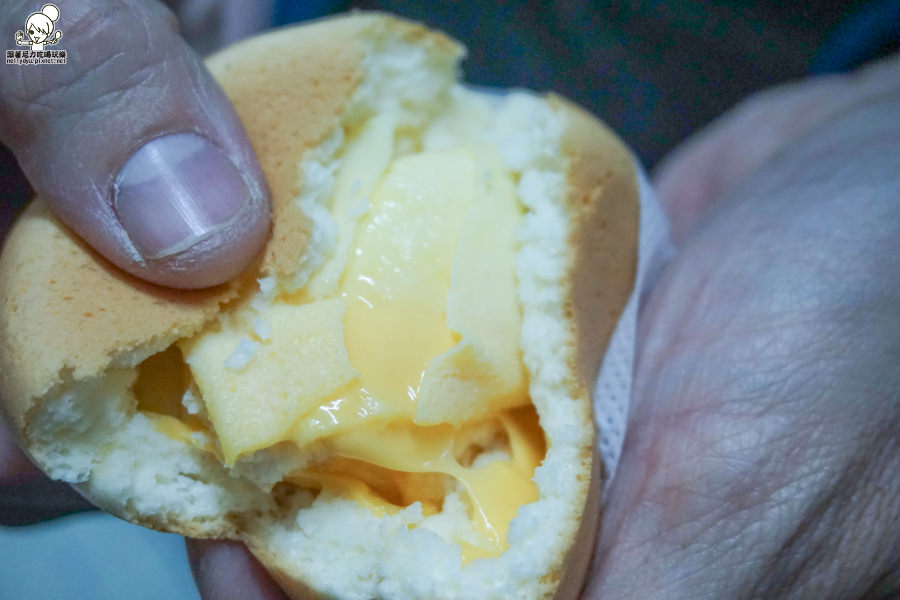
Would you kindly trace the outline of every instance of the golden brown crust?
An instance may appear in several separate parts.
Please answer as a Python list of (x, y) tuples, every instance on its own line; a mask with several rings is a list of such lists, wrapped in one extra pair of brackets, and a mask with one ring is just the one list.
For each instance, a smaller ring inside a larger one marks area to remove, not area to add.
[(210, 57), (206, 64), (232, 102), (246, 130), (270, 187), (273, 209), (273, 233), (266, 249), (263, 268), (279, 275), (289, 275), (295, 272), (310, 235), (310, 222), (292, 201), (298, 194), (298, 163), (307, 151), (321, 143), (338, 125), (339, 116), (361, 80), (364, 55), (360, 32), (374, 22), (371, 16), (358, 15), (345, 19), (325, 21), (305, 26), (301, 35), (293, 28), (282, 29), (232, 46)]
[(0, 261), (0, 388), (9, 420), (21, 432), (25, 426), (25, 415), (35, 401), (66, 377), (83, 379), (95, 376), (139, 346), (153, 345), (154, 340), (195, 331), (218, 311), (219, 305), (237, 294), (237, 283), (199, 291), (172, 290), (144, 282), (118, 269), (94, 252), (55, 218), (39, 198), (21, 216), (7, 239)]
[(572, 286), (570, 298), (576, 343), (577, 369), (581, 381), (591, 390), (610, 338), (632, 290), (636, 276), (640, 203), (637, 176), (632, 158), (616, 135), (594, 117), (570, 102), (557, 96), (551, 96), (550, 101), (568, 119), (563, 141), (565, 152), (571, 160), (567, 176), (569, 188), (567, 207), (575, 225), (570, 235), (570, 245), (575, 252), (568, 279)]
[[(568, 159), (566, 209), (573, 226), (569, 234), (570, 261), (565, 280), (567, 284), (565, 310), (574, 364), (569, 365), (573, 376), (569, 392), (583, 412), (586, 423), (593, 423), (592, 393), (601, 363), (613, 331), (632, 291), (636, 274), (640, 204), (637, 177), (633, 161), (622, 143), (612, 131), (583, 109), (558, 96), (550, 95), (548, 101), (567, 121), (563, 136), (563, 151)], [(576, 598), (580, 595), (591, 560), (599, 521), (603, 472), (595, 438), (581, 449), (583, 474), (591, 473), (580, 481), (583, 508), (574, 542), (561, 562), (562, 566), (554, 599)]]
[(586, 576), (593, 557), (594, 547), (599, 525), (602, 485), (604, 478), (602, 462), (597, 445), (593, 443), (591, 455), (591, 468), (581, 473), (591, 473), (585, 496), (584, 509), (579, 520), (579, 526), (573, 542), (562, 561), (562, 567), (558, 585), (553, 596), (553, 600), (573, 600), (580, 597), (586, 581)]

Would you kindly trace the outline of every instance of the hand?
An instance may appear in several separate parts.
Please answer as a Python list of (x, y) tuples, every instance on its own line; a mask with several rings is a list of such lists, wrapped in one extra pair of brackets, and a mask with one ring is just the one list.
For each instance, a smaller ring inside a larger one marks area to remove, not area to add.
[[(270, 208), (265, 183), (246, 136), (231, 106), (195, 54), (178, 35), (174, 18), (162, 4), (148, 0), (56, 0), (61, 18), (56, 25), (65, 31), (67, 65), (5, 65), (0, 71), (0, 139), (14, 154), (34, 189), (54, 208), (58, 216), (110, 261), (141, 278), (167, 286), (189, 288), (219, 284), (243, 270), (256, 257), (268, 233)], [(90, 507), (73, 490), (40, 476), (0, 424), (0, 501), (3, 524), (24, 523)], [(0, 146), (0, 236), (6, 233), (14, 213), (32, 195), (11, 154)], [(0, 31), (23, 26), (36, 4), (19, 0), (5, 4), (0, 17)]]
[(899, 57), (859, 73), (780, 89), (751, 100), (685, 146), (661, 169), (657, 184), (684, 246), (651, 294), (641, 314), (634, 403), (621, 463), (607, 499), (593, 573), (585, 595), (595, 598), (888, 598), (900, 591), (900, 277), (900, 62)]
[[(900, 86), (900, 59), (851, 75), (819, 80), (771, 91), (744, 104), (686, 145), (661, 169), (657, 182), (683, 248), (650, 295), (641, 315), (634, 406), (622, 460), (607, 498), (595, 563), (584, 595), (589, 598), (882, 598), (900, 590), (900, 437), (900, 229)], [(259, 587), (260, 571), (241, 548), (205, 545), (190, 553), (200, 589), (209, 598), (268, 597)], [(229, 595), (221, 580), (244, 584), (239, 594)]]
[[(242, 127), (227, 98), (177, 32), (175, 18), (164, 6), (152, 0), (59, 0), (60, 28), (65, 25), (66, 65), (6, 65), (0, 72), (0, 140), (12, 150), (35, 191), (46, 200), (62, 220), (111, 262), (137, 276), (167, 287), (196, 288), (219, 284), (237, 275), (256, 257), (269, 231), (270, 212), (265, 182)], [(3, 8), (0, 25), (6, 31), (24, 23), (34, 8), (33, 2), (18, 0)]]

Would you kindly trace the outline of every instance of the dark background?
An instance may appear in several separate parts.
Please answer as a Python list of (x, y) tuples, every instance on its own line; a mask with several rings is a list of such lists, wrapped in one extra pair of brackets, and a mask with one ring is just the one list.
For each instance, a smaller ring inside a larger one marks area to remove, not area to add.
[(592, 110), (621, 134), (650, 168), (674, 145), (750, 94), (773, 85), (817, 73), (845, 70), (898, 47), (900, 32), (900, 1), (750, 1), (724, 0), (701, 2), (636, 0), (613, 2), (566, 0), (555, 2), (428, 2), (404, 0), (383, 0), (296, 2), (281, 0), (275, 6), (275, 23), (286, 23), (352, 8), (384, 10), (428, 23), (463, 41), (470, 51), (463, 68), (469, 82), (482, 85), (554, 90)]

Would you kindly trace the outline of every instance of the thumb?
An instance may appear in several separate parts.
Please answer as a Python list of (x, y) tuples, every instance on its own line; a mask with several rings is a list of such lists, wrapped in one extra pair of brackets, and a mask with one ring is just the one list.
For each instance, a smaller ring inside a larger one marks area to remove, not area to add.
[[(11, 148), (36, 192), (48, 202), (63, 221), (113, 263), (139, 277), (170, 287), (197, 288), (218, 284), (238, 274), (256, 257), (268, 234), (270, 215), (268, 194), (261, 171), (241, 125), (227, 98), (186, 43), (179, 36), (173, 15), (158, 2), (147, 0), (57, 0), (59, 17), (52, 26), (65, 34), (57, 49), (67, 51), (67, 64), (6, 65), (0, 71), (0, 140)], [(26, 23), (36, 6), (33, 0), (16, 0), (5, 7), (0, 19), (0, 31), (12, 31)]]

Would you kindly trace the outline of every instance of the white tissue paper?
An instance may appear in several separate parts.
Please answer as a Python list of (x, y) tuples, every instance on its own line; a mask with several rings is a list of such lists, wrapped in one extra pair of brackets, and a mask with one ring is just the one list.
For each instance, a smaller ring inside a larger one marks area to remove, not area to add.
[(639, 162), (635, 160), (637, 166), (640, 191), (640, 222), (637, 273), (634, 288), (611, 339), (600, 370), (594, 393), (594, 410), (600, 438), (599, 449), (606, 470), (605, 489), (609, 484), (616, 471), (626, 431), (632, 386), (637, 315), (642, 298), (655, 281), (661, 269), (674, 253), (670, 236), (668, 219)]

